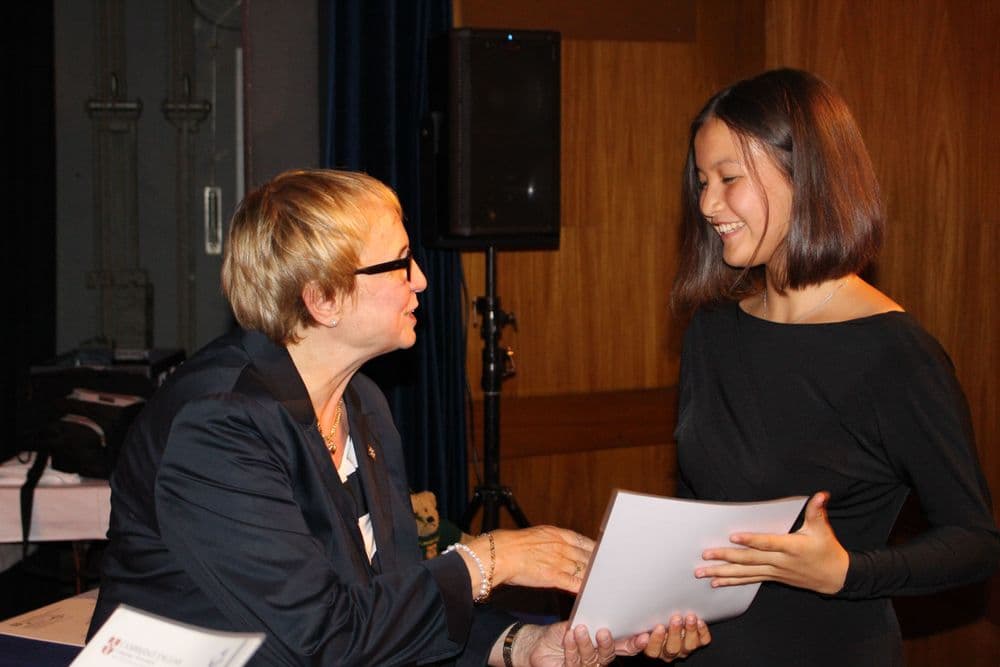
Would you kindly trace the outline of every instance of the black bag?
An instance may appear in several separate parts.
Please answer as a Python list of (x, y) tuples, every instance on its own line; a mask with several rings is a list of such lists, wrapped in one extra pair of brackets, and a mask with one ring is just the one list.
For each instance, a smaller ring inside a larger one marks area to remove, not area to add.
[(144, 404), (144, 399), (138, 396), (95, 391), (76, 387), (70, 394), (56, 403), (60, 417), (45, 427), (39, 436), (38, 449), (51, 453), (52, 467), (63, 472), (76, 473), (86, 477), (109, 479), (129, 426)]
[(109, 478), (131, 422), (142, 408), (145, 401), (184, 360), (184, 351), (175, 349), (123, 350), (107, 348), (85, 348), (64, 355), (43, 365), (31, 367), (29, 398), (20, 410), (16, 452), (36, 451), (35, 461), (21, 489), (21, 509), (23, 536), (26, 549), (30, 524), (34, 490), (49, 459), (55, 469), (88, 477)]
[(35, 436), (35, 459), (20, 490), (23, 558), (27, 556), (34, 491), (50, 458), (54, 469), (87, 477), (109, 479), (131, 422), (142, 408), (145, 400), (139, 396), (102, 392), (76, 387), (69, 395), (54, 403), (55, 414), (61, 414), (41, 428)]

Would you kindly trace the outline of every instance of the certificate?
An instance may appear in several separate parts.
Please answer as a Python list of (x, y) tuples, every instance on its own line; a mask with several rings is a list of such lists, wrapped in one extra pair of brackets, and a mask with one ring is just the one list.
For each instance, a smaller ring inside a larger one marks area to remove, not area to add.
[(789, 531), (807, 501), (804, 496), (751, 503), (727, 503), (686, 500), (615, 490), (609, 503), (600, 536), (571, 616), (571, 626), (585, 623), (592, 634), (601, 628), (608, 628), (616, 638), (648, 631), (658, 624), (667, 624), (672, 615), (693, 613), (707, 622), (733, 617), (746, 611), (759, 588), (760, 583), (712, 589), (709, 578), (697, 579), (694, 575), (695, 568), (708, 563), (700, 557), (704, 549), (715, 547), (737, 547), (729, 541), (730, 535), (737, 532), (784, 534)]
[(242, 633), (215, 631), (178, 622), (120, 604), (73, 662), (71, 667), (98, 667), (109, 665), (120, 667), (192, 666), (227, 667), (242, 667), (265, 640), (264, 633)]

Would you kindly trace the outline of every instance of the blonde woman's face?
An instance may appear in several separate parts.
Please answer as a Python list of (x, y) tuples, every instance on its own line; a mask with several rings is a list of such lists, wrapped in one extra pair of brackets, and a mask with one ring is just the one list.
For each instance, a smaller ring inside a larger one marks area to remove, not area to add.
[[(415, 261), (411, 260), (409, 281), (404, 268), (378, 273), (357, 275), (355, 295), (338, 327), (343, 341), (355, 348), (365, 359), (398, 349), (411, 347), (416, 341), (415, 325), (417, 321), (415, 313), (418, 306), (417, 294), (427, 288), (426, 277)], [(359, 258), (361, 263), (358, 268), (382, 264), (406, 257), (410, 250), (409, 240), (401, 219), (395, 212), (386, 209), (376, 215)]]

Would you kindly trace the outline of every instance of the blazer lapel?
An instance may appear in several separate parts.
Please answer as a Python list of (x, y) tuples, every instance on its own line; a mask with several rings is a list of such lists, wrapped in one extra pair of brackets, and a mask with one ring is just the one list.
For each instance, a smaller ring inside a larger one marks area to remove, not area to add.
[(380, 445), (376, 432), (372, 429), (367, 415), (356, 392), (349, 385), (345, 393), (348, 409), (349, 421), (357, 460), (358, 470), (366, 498), (377, 548), (376, 559), (380, 571), (389, 571), (394, 570), (397, 562), (394, 539), (393, 521), (387, 473), (384, 462), (379, 455)]
[[(356, 548), (361, 554), (365, 553), (364, 541), (358, 528), (354, 501), (340, 479), (315, 423), (316, 417), (305, 386), (286, 348), (274, 344), (261, 333), (253, 331), (243, 331), (242, 336), (243, 346), (252, 360), (263, 381), (274, 398), (281, 403), (297, 423), (302, 434), (309, 457), (319, 474), (333, 504), (343, 521), (354, 528), (350, 531)], [(363, 452), (358, 452), (360, 461)]]

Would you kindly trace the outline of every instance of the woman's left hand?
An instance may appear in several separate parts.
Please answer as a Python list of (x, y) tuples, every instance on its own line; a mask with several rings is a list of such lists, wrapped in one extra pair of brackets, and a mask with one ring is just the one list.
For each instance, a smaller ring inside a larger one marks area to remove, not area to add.
[(668, 663), (685, 658), (697, 649), (707, 645), (711, 642), (711, 634), (705, 622), (691, 613), (682, 618), (680, 615), (673, 616), (667, 625), (657, 625), (649, 635), (649, 640), (644, 649), (644, 654), (649, 657), (658, 658)]
[(829, 493), (819, 491), (807, 503), (802, 527), (794, 533), (784, 535), (749, 533), (738, 533), (731, 536), (731, 542), (745, 548), (715, 548), (704, 550), (702, 559), (709, 561), (725, 561), (725, 563), (699, 567), (694, 571), (697, 578), (711, 578), (712, 587), (741, 585), (767, 581), (773, 581), (826, 594), (836, 594), (844, 585), (849, 564), (849, 555), (837, 539), (829, 522), (826, 511)]

